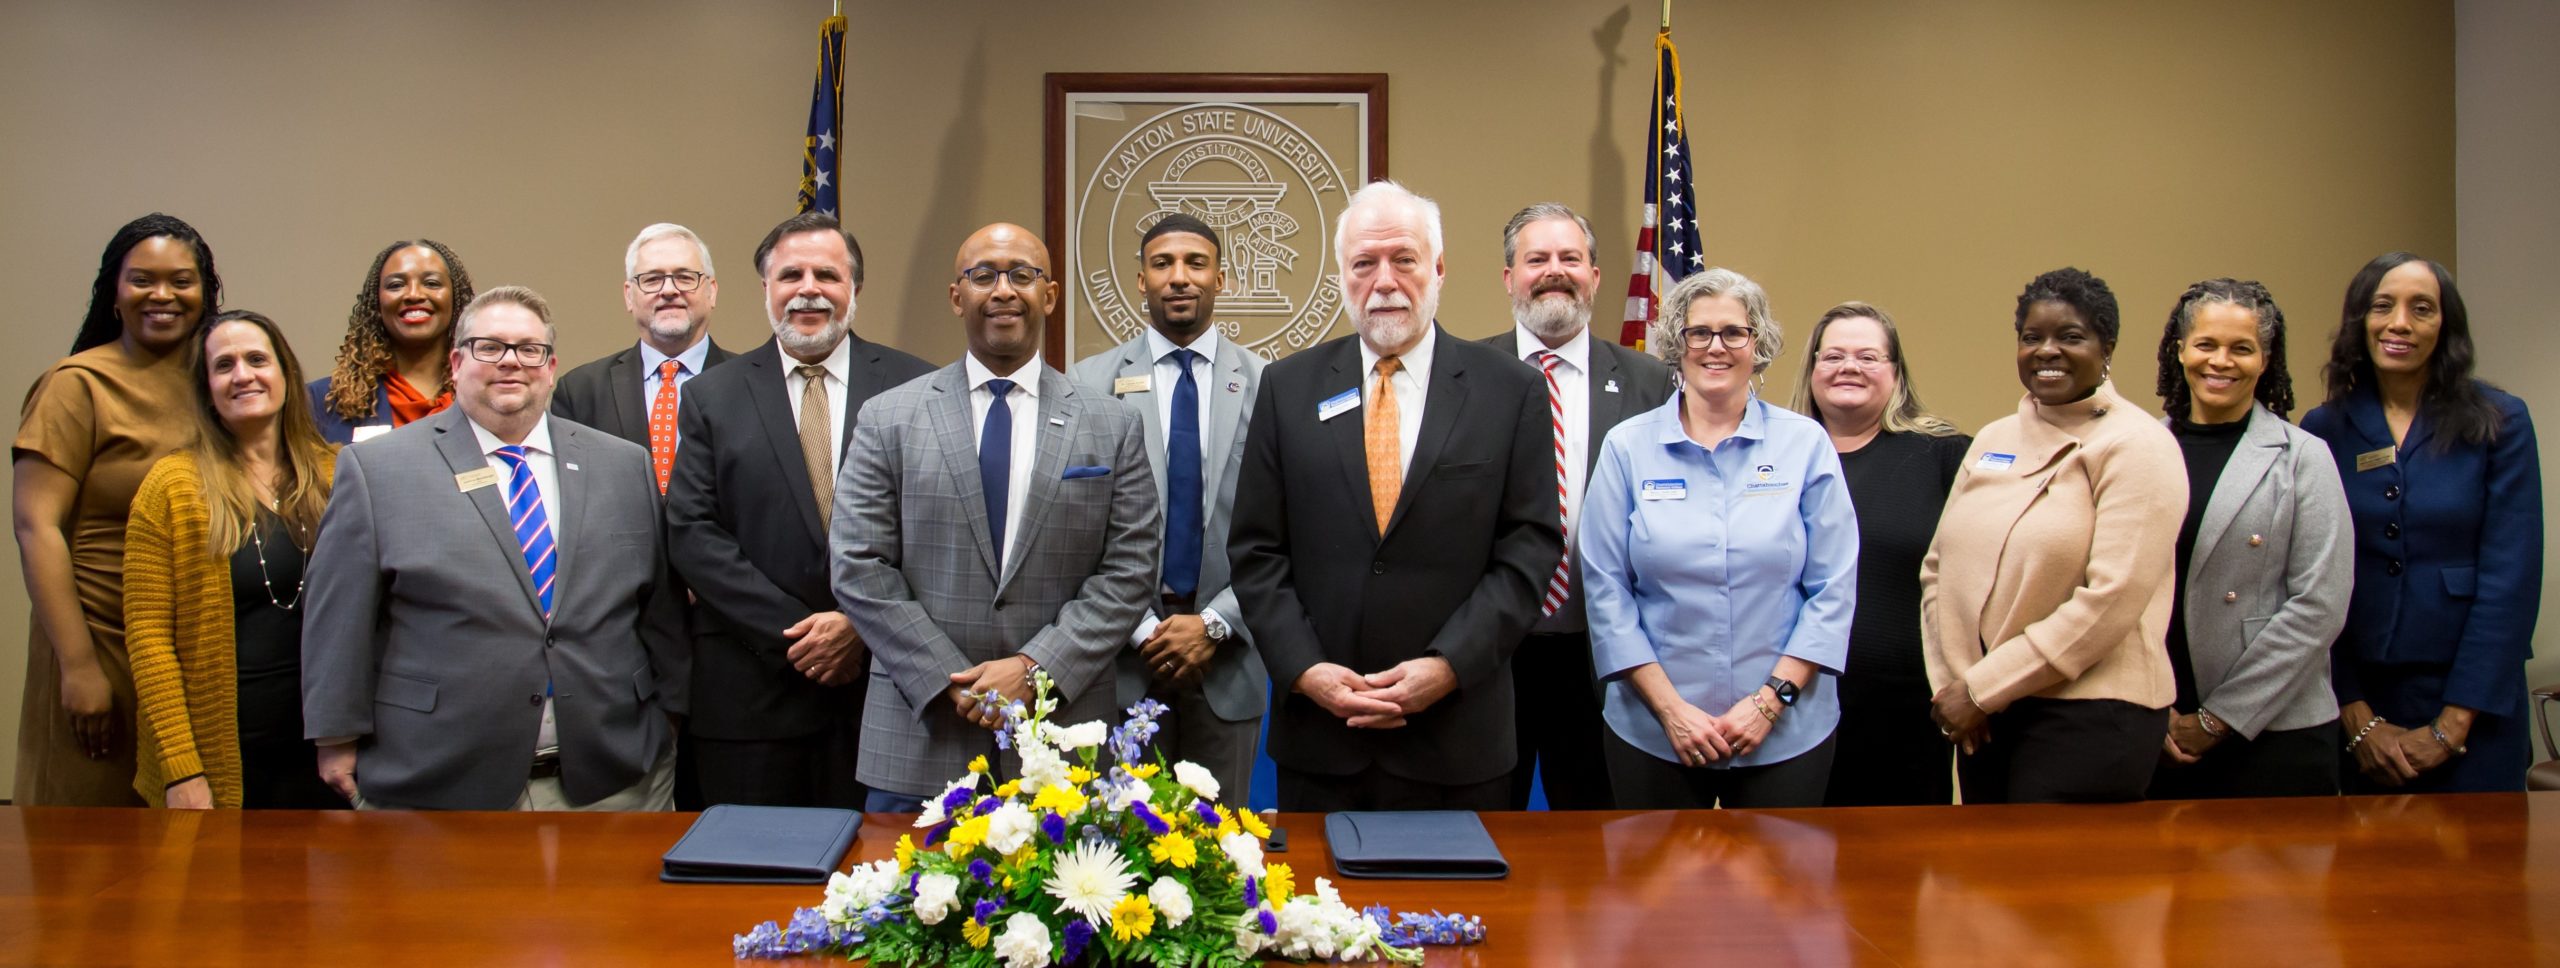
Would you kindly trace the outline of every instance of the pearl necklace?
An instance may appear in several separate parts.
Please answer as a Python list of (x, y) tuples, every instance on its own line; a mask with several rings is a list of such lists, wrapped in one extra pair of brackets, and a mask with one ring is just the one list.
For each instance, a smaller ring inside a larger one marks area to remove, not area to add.
[[(263, 528), (253, 521), (251, 535), (261, 575), (261, 580), (272, 605), (281, 610), (290, 611), (297, 609), (302, 596), (307, 575), (297, 578), (295, 593), (290, 603), (278, 600), (270, 577), (261, 534)], [(300, 546), (296, 544), (296, 550), (300, 552)]]

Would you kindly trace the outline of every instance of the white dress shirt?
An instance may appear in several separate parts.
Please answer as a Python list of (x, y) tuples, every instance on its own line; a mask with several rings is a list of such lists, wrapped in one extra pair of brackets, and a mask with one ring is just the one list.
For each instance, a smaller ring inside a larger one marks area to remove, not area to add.
[[(836, 478), (843, 456), (842, 441), (845, 427), (850, 418), (845, 413), (848, 386), (850, 337), (839, 340), (829, 355), (817, 364), (824, 369), (824, 388), (832, 417), (828, 426), (830, 466), (822, 470), (830, 481)], [(777, 343), (776, 350), (784, 367), (786, 398), (797, 429), (802, 419), (802, 399), (807, 378), (798, 374), (797, 367), (807, 364), (781, 350)], [(809, 468), (814, 473), (821, 469)]]
[[(1590, 439), (1589, 361), (1591, 352), (1589, 328), (1585, 327), (1561, 346), (1551, 350), (1560, 360), (1553, 373), (1559, 393), (1566, 448), (1565, 469), (1566, 485), (1564, 522), (1569, 536), (1573, 534), (1586, 483)], [(1538, 355), (1550, 351), (1538, 337), (1515, 322), (1515, 346), (1520, 349), (1521, 358), (1533, 368), (1539, 368)]]
[[(1422, 421), (1427, 388), (1437, 337), (1437, 324), (1426, 324), (1422, 336), (1415, 345), (1399, 357), (1399, 367), (1389, 382), (1395, 393), (1399, 419), (1400, 464), (1407, 479), (1411, 476), (1411, 463)], [(1375, 377), (1380, 357), (1365, 340), (1355, 338), (1360, 350), (1363, 368), (1360, 378), (1363, 407), (1374, 407)]]
[[(644, 340), (637, 344), (642, 358), (643, 370), (642, 403), (644, 414), (654, 407), (661, 381), (659, 373), (663, 363), (672, 358), (680, 364), (675, 380), (680, 400), (684, 385), (701, 373), (706, 364), (709, 342), (707, 334), (685, 350), (672, 357), (662, 354)], [(681, 433), (677, 437), (677, 447), (681, 447)]]
[[(526, 453), (526, 462), (534, 476), (547, 526), (552, 534), (555, 561), (554, 612), (560, 607), (557, 556), (564, 539), (559, 531), (563, 506), (559, 480), (559, 464), (549, 431), (548, 418), (547, 414), (540, 417), (521, 445)], [(489, 467), (497, 476), (501, 505), (513, 504), (513, 493), (508, 489), (513, 473), (513, 467), (496, 453), (507, 443), (465, 415)], [(556, 733), (553, 698), (546, 692), (535, 751), (556, 750), (559, 745)], [(519, 547), (516, 551), (520, 561), (522, 552)]]
[(1036, 356), (1012, 374), (997, 374), (971, 354), (964, 356), (964, 368), (969, 381), (973, 441), (983, 441), (985, 423), (995, 398), (985, 383), (1001, 377), (1015, 383), (1007, 398), (1012, 430), (1010, 468), (1003, 533), (1005, 545), (997, 550), (999, 557), (998, 573), (1000, 580), (1021, 534), (1024, 507), (1029, 497), (1040, 420), (1037, 391), (1044, 366)]
[[(1187, 347), (1180, 347), (1150, 326), (1144, 333), (1153, 364), (1150, 389), (1156, 402), (1160, 424), (1166, 434), (1168, 455), (1170, 450), (1175, 389), (1180, 378), (1180, 370), (1170, 355), (1177, 349), (1187, 348), (1201, 354), (1190, 363), (1197, 388), (1197, 419), (1201, 437), (1204, 486), (1207, 462), (1214, 459), (1208, 452), (1208, 442), (1211, 435), (1211, 381), (1216, 355), (1223, 347), (1215, 328), (1207, 329)], [(1152, 637), (1161, 618), (1152, 606), (1132, 633), (1131, 644), (1142, 644)], [(1203, 607), (1200, 614), (1206, 622), (1227, 626), (1226, 620), (1212, 609)], [(1209, 519), (1208, 510), (1216, 496), (1203, 486), (1203, 523)], [(1166, 471), (1159, 467), (1157, 474), (1160, 480), (1165, 479)]]

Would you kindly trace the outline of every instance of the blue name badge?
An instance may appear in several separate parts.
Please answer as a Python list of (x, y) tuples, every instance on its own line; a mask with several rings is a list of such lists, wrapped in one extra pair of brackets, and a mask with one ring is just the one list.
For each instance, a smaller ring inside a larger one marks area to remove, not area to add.
[(2003, 453), (1985, 453), (1980, 457), (1975, 466), (1977, 471), (2004, 471), (2010, 469), (2016, 460), (2015, 455)]
[(1642, 500), (1654, 501), (1665, 500), (1684, 500), (1686, 495), (1686, 486), (1685, 479), (1654, 479), (1640, 481), (1639, 495)]
[(1328, 421), (1341, 414), (1358, 407), (1361, 402), (1359, 388), (1355, 387), (1343, 391), (1321, 402), (1318, 408), (1317, 415), (1320, 422)]

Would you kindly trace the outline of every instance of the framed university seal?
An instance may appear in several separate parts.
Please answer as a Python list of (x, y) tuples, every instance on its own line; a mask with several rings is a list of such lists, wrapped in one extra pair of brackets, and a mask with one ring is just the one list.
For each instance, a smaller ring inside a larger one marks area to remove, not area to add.
[(1197, 217), (1219, 231), (1226, 288), (1217, 301), (1215, 324), (1223, 337), (1272, 360), (1334, 336), (1342, 317), (1332, 239), (1333, 224), (1350, 192), (1386, 173), (1386, 74), (1069, 74), (1046, 75), (1045, 235), (1057, 260), (1064, 304), (1050, 317), (1045, 350), (1057, 367), (1133, 338), (1147, 326), (1136, 255), (1143, 232), (1171, 213)]

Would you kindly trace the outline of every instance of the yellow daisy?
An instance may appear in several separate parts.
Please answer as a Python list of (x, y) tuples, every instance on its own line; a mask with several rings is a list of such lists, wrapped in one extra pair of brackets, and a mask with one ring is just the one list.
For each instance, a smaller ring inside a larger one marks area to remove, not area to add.
[(1086, 809), (1089, 798), (1071, 787), (1052, 784), (1041, 789), (1032, 804), (1034, 810), (1054, 810), (1064, 817), (1074, 817)]
[(972, 947), (983, 948), (989, 943), (991, 936), (991, 930), (989, 926), (981, 923), (978, 919), (972, 917), (964, 923), (963, 928), (964, 937)]
[(974, 774), (984, 774), (988, 772), (989, 766), (987, 759), (983, 754), (971, 759), (967, 765), (968, 772)]
[(1154, 914), (1152, 906), (1145, 896), (1140, 894), (1130, 894), (1124, 896), (1111, 907), (1109, 918), (1115, 940), (1125, 942), (1144, 938), (1152, 932)]
[(1161, 768), (1158, 764), (1150, 763), (1131, 768), (1127, 771), (1133, 776), (1139, 779), (1151, 779), (1159, 773)]
[(947, 851), (955, 857), (963, 853), (968, 849), (983, 843), (989, 832), (992, 817), (988, 815), (981, 815), (963, 822), (954, 828), (949, 836)]
[(1271, 832), (1269, 826), (1260, 819), (1258, 815), (1250, 811), (1242, 811), (1235, 815), (1243, 830), (1250, 833), (1257, 838), (1268, 839)]
[(1072, 785), (1079, 786), (1089, 783), (1095, 778), (1096, 774), (1091, 770), (1082, 766), (1071, 766), (1068, 771), (1067, 778)]
[(1224, 805), (1218, 805), (1213, 808), (1220, 819), (1216, 829), (1220, 837), (1231, 836), (1239, 832), (1240, 826), (1236, 814)]
[(904, 872), (911, 869), (917, 849), (911, 835), (902, 834), (899, 839), (895, 848), (895, 857), (899, 871)]
[(1287, 863), (1268, 863), (1266, 867), (1266, 872), (1263, 884), (1263, 892), (1275, 909), (1282, 906), (1293, 893), (1293, 871)]
[(996, 788), (995, 795), (1003, 799), (1011, 799), (1019, 792), (1020, 780), (1008, 780)]
[(1193, 839), (1183, 834), (1176, 832), (1162, 835), (1154, 839), (1149, 849), (1150, 857), (1158, 863), (1168, 863), (1177, 868), (1190, 869), (1197, 861), (1197, 849)]

